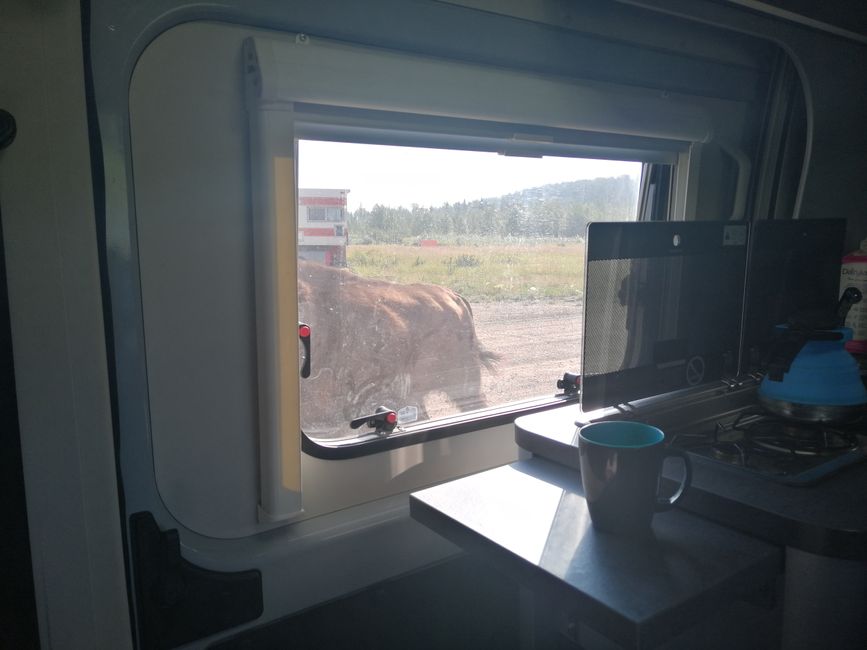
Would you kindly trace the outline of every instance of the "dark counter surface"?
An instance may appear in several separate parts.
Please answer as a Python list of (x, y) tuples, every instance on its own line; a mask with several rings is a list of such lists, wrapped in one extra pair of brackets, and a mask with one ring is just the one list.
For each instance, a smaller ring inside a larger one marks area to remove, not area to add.
[[(867, 561), (867, 461), (851, 466), (810, 486), (791, 486), (745, 473), (700, 457), (692, 455), (694, 469), (692, 487), (679, 504), (682, 508), (767, 541), (830, 557)], [(583, 417), (578, 406), (573, 405), (517, 418), (515, 422), (516, 441), (519, 446), (539, 457), (553, 461), (577, 471), (579, 467), (578, 460), (576, 419)]]
[(578, 473), (567, 468), (536, 457), (445, 483), (413, 494), (410, 501), (412, 517), (467, 550), (480, 553), (535, 592), (547, 595), (565, 608), (578, 611), (582, 620), (607, 637), (629, 647), (647, 647), (660, 643), (699, 621), (733, 598), (752, 594), (771, 584), (783, 564), (779, 548), (677, 509), (655, 515), (651, 534), (640, 539), (596, 531), (591, 524)]

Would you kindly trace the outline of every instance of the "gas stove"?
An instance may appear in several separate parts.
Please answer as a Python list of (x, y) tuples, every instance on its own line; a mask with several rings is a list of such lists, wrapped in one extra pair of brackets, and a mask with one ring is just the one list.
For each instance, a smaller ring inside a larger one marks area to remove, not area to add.
[(867, 423), (863, 418), (843, 425), (798, 422), (768, 413), (759, 406), (753, 405), (696, 423), (681, 431), (673, 432), (671, 444), (692, 454), (736, 471), (748, 473), (790, 485), (811, 485), (848, 466), (867, 459)]

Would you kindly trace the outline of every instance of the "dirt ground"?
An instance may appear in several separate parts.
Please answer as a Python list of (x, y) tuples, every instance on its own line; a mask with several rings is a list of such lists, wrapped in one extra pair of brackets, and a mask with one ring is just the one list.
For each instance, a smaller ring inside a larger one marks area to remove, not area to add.
[[(482, 380), (483, 392), (489, 406), (557, 393), (556, 382), (567, 371), (579, 371), (581, 336), (582, 303), (578, 301), (539, 301), (530, 303), (513, 301), (505, 302), (476, 303), (472, 305), (478, 339), (485, 348), (501, 356), (496, 373), (483, 371)], [(440, 396), (433, 396), (425, 402), (431, 417), (453, 411)]]

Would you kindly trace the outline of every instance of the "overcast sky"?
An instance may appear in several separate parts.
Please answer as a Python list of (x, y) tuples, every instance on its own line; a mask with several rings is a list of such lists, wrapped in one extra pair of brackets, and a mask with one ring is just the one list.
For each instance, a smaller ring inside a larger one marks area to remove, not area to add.
[(642, 164), (628, 162), (546, 157), (540, 159), (506, 156), (485, 152), (474, 152), (317, 141), (299, 141), (299, 188), (349, 189), (348, 208), (352, 212), (360, 206), (370, 209), (377, 203), (394, 207), (411, 205), (432, 206), (498, 196), (545, 184), (595, 178), (627, 175), (638, 178)]

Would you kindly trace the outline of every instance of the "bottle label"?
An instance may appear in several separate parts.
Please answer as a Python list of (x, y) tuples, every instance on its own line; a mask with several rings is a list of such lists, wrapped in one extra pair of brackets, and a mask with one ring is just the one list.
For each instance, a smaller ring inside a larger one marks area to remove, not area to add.
[(845, 258), (841, 270), (840, 289), (841, 293), (850, 286), (858, 288), (864, 296), (860, 302), (852, 306), (846, 318), (845, 325), (853, 330), (853, 340), (847, 344), (847, 349), (854, 352), (867, 352), (867, 257), (853, 255)]

